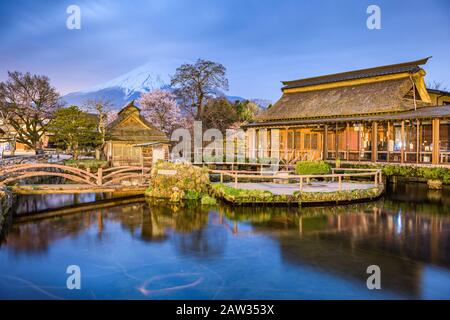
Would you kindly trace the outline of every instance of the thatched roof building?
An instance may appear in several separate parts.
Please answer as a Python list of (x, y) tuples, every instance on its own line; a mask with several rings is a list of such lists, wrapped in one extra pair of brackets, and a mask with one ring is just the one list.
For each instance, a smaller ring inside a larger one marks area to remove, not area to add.
[(167, 158), (168, 152), (169, 140), (165, 133), (157, 129), (142, 116), (139, 108), (134, 105), (134, 101), (132, 101), (119, 112), (117, 119), (108, 125), (106, 136), (107, 143), (105, 153), (108, 159), (114, 166), (135, 165), (150, 165), (158, 159), (162, 159)]
[[(274, 154), (289, 162), (295, 161), (305, 158), (312, 158), (378, 161), (382, 158), (390, 162), (390, 156), (398, 152), (392, 161), (405, 162), (410, 158), (415, 162), (428, 162), (433, 158), (434, 163), (449, 161), (450, 155), (450, 125), (447, 129), (447, 120), (450, 116), (450, 106), (441, 106), (450, 103), (450, 93), (437, 90), (427, 90), (424, 79), (426, 72), (421, 66), (426, 64), (429, 58), (420, 60), (310, 78), (287, 81), (283, 81), (282, 96), (275, 104), (257, 117), (254, 123), (246, 125), (248, 139), (249, 157), (253, 158), (259, 155), (266, 157), (272, 154), (273, 142), (261, 136), (266, 130), (280, 130), (279, 150)], [(388, 154), (382, 157), (376, 146)]]
[(417, 65), (426, 63), (427, 59), (412, 62), (336, 74), (293, 81), (283, 81), (283, 95), (276, 103), (258, 118), (258, 122), (286, 119), (292, 119), (340, 116), (344, 115), (349, 116), (370, 114), (389, 113), (409, 110), (429, 105), (431, 101), (426, 89), (423, 77), (426, 72)]

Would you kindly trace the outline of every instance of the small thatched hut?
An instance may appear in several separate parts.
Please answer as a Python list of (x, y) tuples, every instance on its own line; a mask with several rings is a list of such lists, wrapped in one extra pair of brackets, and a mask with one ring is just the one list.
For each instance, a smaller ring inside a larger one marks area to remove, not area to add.
[(169, 150), (169, 139), (164, 133), (156, 128), (151, 124), (142, 116), (139, 108), (134, 105), (134, 101), (132, 101), (121, 110), (118, 114), (118, 118), (107, 127), (105, 153), (112, 166), (150, 166), (155, 162), (161, 159), (167, 159)]

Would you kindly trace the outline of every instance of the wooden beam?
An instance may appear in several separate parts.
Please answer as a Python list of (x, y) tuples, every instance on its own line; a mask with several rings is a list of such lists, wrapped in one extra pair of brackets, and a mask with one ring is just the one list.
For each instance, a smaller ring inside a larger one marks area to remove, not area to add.
[(376, 162), (377, 160), (377, 150), (378, 152), (377, 145), (377, 134), (378, 130), (377, 126), (377, 122), (373, 122), (372, 125), (372, 151), (371, 158), (372, 162)]

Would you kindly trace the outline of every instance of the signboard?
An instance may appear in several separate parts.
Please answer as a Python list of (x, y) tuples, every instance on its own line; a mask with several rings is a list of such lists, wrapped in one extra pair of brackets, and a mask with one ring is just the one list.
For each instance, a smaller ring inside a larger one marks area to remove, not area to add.
[(158, 170), (158, 174), (161, 175), (165, 175), (172, 176), (177, 174), (177, 170), (160, 170), (162, 169)]

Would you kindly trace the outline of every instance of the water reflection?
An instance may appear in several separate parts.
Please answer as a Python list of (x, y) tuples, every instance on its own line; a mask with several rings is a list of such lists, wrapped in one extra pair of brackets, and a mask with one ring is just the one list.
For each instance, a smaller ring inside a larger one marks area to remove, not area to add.
[[(56, 280), (43, 269), (54, 261), (55, 267), (76, 262), (84, 265), (85, 272), (94, 274), (91, 288), (97, 297), (108, 298), (225, 298), (450, 298), (450, 219), (447, 213), (449, 201), (446, 191), (431, 197), (426, 189), (416, 185), (389, 186), (387, 197), (376, 202), (332, 207), (289, 208), (281, 207), (244, 207), (218, 206), (213, 208), (188, 204), (177, 206), (160, 203), (135, 203), (48, 219), (13, 224), (0, 248), (0, 276), (13, 271), (23, 277), (31, 267), (36, 271), (34, 281), (42, 281), (51, 286)], [(365, 284), (367, 278), (366, 267), (373, 264), (379, 265), (382, 271), (382, 292), (368, 291)], [(6, 291), (11, 283), (0, 279), (0, 297), (36, 297), (28, 291), (17, 296)], [(119, 268), (117, 273), (104, 273), (113, 268)], [(105, 293), (105, 289), (118, 289), (113, 293)], [(72, 254), (64, 254), (68, 249)]]
[(103, 194), (99, 193), (85, 193), (81, 194), (59, 194), (37, 195), (19, 196), (16, 201), (13, 210), (14, 214), (24, 214), (58, 208), (68, 206), (76, 205), (108, 199), (110, 199), (113, 197), (111, 193), (107, 193)]

